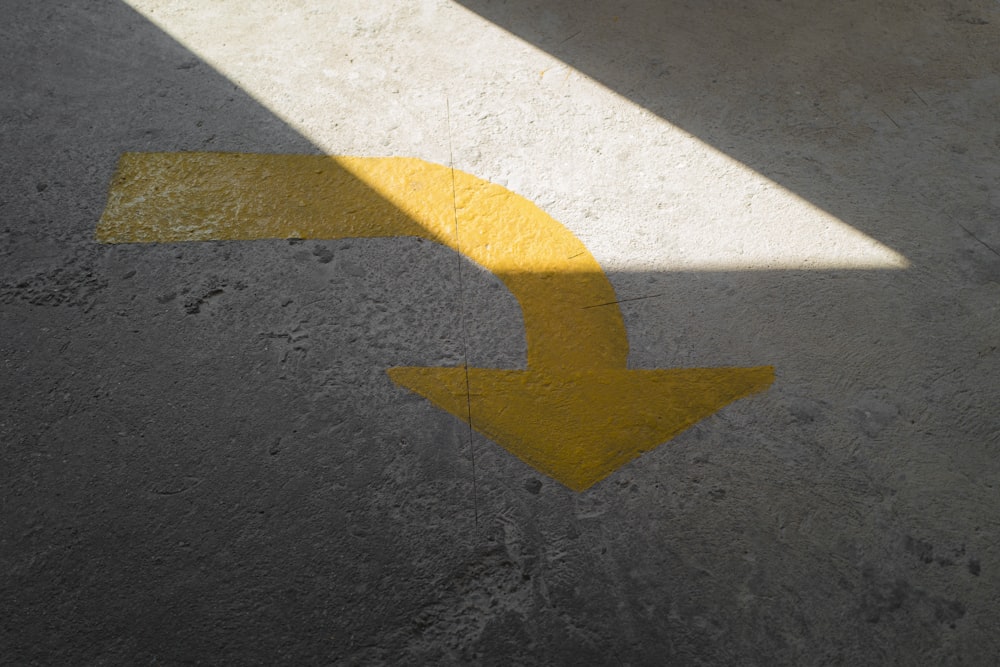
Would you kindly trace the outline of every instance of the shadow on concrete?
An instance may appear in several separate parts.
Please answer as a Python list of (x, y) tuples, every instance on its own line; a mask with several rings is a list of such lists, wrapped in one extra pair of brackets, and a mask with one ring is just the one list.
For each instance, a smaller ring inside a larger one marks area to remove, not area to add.
[[(996, 72), (1000, 70), (1000, 16), (995, 3), (829, 2), (815, 0), (688, 3), (683, 0), (650, 0), (579, 2), (565, 0), (455, 0), (462, 5), (539, 48), (919, 263), (928, 232), (960, 222), (979, 237), (1000, 243), (991, 223), (1000, 213), (988, 190), (999, 176), (994, 157), (1000, 145)], [(914, 214), (917, 208), (933, 212), (933, 221)]]
[[(973, 469), (990, 434), (950, 413), (952, 395), (937, 373), (954, 370), (936, 357), (961, 347), (970, 378), (984, 337), (963, 336), (963, 312), (953, 299), (909, 299), (926, 279), (916, 272), (611, 273), (623, 306), (635, 368), (782, 363), (774, 390), (697, 427), (585, 494), (571, 494), (482, 439), (476, 439), (478, 488), (471, 481), (465, 426), (390, 383), (383, 370), (394, 364), (459, 365), (468, 345), (470, 363), (500, 367), (524, 363), (523, 330), (517, 305), (495, 278), (469, 266), (463, 297), (441, 267), (455, 265), (452, 252), (406, 239), (99, 247), (92, 238), (116, 161), (124, 151), (317, 152), (311, 143), (121, 2), (15, 2), (0, 29), (2, 153), (1, 396), (0, 661), (15, 664), (330, 664), (472, 662), (606, 664), (610, 656), (637, 664), (869, 663), (899, 655), (885, 647), (907, 646), (915, 657), (960, 644), (974, 664), (994, 648), (973, 634), (948, 635), (965, 612), (960, 594), (936, 590), (928, 575), (885, 565), (913, 529), (883, 503), (898, 490), (892, 452), (948, 434)], [(700, 24), (664, 56), (649, 35), (673, 29), (666, 19), (635, 26), (624, 12), (599, 49), (572, 31), (573, 12), (600, 12), (603, 5), (546, 3), (532, 8), (466, 3), (533, 40), (911, 257), (906, 228), (883, 216), (882, 169), (942, 154), (959, 173), (979, 148), (938, 153), (939, 139), (903, 137), (905, 113), (890, 130), (875, 108), (844, 134), (811, 126), (796, 132), (773, 110), (766, 63), (694, 58), (712, 40), (744, 41)], [(639, 43), (643, 69), (659, 57), (671, 87), (628, 86), (629, 60), (614, 54), (619, 37)], [(949, 346), (906, 327), (948, 307), (957, 309)], [(878, 373), (903, 358), (929, 360), (927, 372), (887, 388)], [(970, 260), (953, 268), (962, 280), (986, 281), (995, 264)], [(880, 137), (909, 147), (891, 159), (873, 160), (866, 143)], [(965, 577), (978, 556), (971, 538), (949, 570)], [(934, 471), (919, 492), (929, 498), (952, 481)], [(818, 387), (842, 388), (845, 404), (826, 404)], [(934, 197), (901, 176), (900, 196)], [(811, 75), (791, 67), (780, 75), (805, 86)], [(837, 172), (823, 155), (847, 159), (855, 171)], [(864, 378), (852, 376), (866, 353), (876, 360)], [(832, 295), (829, 308), (797, 308)], [(462, 342), (461, 310), (472, 313)]]
[[(353, 461), (328, 459), (320, 450), (299, 447), (291, 460), (281, 438), (294, 437), (306, 398), (264, 367), (298, 367), (310, 344), (297, 315), (302, 294), (329, 287), (335, 300), (320, 301), (355, 322), (331, 340), (346, 345), (381, 314), (335, 304), (349, 295), (362, 265), (347, 252), (333, 260), (326, 248), (306, 258), (346, 279), (338, 291), (329, 274), (285, 289), (269, 266), (297, 263), (304, 247), (283, 242), (246, 250), (246, 262), (232, 245), (107, 247), (93, 240), (118, 157), (126, 151), (222, 151), (264, 153), (317, 153), (316, 146), (121, 1), (27, 2), (6, 4), (0, 32), (0, 183), (0, 355), (5, 365), (0, 375), (0, 507), (0, 617), (0, 664), (193, 663), (197, 662), (272, 663), (322, 664), (349, 641), (321, 619), (364, 597), (362, 588), (409, 577), (367, 520), (348, 517), (366, 513), (363, 487), (387, 463), (366, 449), (359, 409), (371, 389), (348, 371), (355, 384), (321, 388), (321, 425), (311, 431), (329, 444), (342, 436), (361, 448)], [(246, 321), (220, 297), (247, 296), (242, 308), (260, 304), (271, 314), (241, 330), (255, 352), (230, 343)], [(368, 554), (343, 545), (349, 523), (358, 535), (375, 533)], [(278, 501), (285, 509), (270, 510), (273, 480), (295, 495)], [(436, 280), (445, 309), (454, 286), (439, 269)], [(334, 468), (342, 471), (308, 490), (300, 482)], [(343, 348), (319, 366), (345, 366)], [(263, 286), (252, 275), (260, 269), (280, 284)], [(354, 617), (362, 628), (389, 610)], [(462, 462), (455, 450), (442, 447), (441, 454)], [(312, 517), (291, 529), (293, 515)], [(260, 467), (280, 462), (277, 474)], [(470, 500), (459, 482), (461, 504)], [(455, 471), (468, 479), (468, 466)]]

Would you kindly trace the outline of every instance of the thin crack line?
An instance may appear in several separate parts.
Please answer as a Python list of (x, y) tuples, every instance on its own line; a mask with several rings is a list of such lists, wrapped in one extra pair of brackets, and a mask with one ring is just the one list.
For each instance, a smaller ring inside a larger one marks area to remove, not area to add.
[(568, 42), (576, 37), (581, 34), (582, 30), (579, 30), (568, 37), (559, 42), (560, 46)]
[(880, 109), (880, 110), (892, 123), (896, 128), (901, 129), (900, 125), (893, 119), (893, 117), (888, 114), (884, 109)]
[(1000, 253), (994, 248), (990, 245), (983, 241), (977, 236), (963, 225), (956, 222), (956, 224), (966, 232), (971, 237), (989, 250), (994, 254), (1000, 257)]
[(474, 447), (473, 422), (471, 404), (471, 391), (468, 361), (469, 357), (468, 336), (465, 310), (462, 250), (457, 209), (457, 193), (455, 177), (453, 148), (449, 98), (446, 95), (446, 106), (449, 154), (449, 165), (452, 187), (455, 239), (456, 247), (458, 251), (457, 266), (459, 289), (459, 302), (463, 352), (463, 365), (465, 378), (467, 405), (468, 443), (472, 472), (473, 490), (474, 524), (477, 531), (479, 526), (478, 519), (478, 489)]
[(628, 302), (642, 300), (664, 296), (663, 292), (662, 293), (654, 294), (630, 298), (613, 301), (581, 307), (583, 309), (588, 309), (618, 304)]

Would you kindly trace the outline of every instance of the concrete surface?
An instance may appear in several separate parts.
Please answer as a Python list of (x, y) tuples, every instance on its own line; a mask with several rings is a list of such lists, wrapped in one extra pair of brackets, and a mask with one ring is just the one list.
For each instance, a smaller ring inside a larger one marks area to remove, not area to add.
[[(0, 572), (0, 661), (4, 664), (262, 664), (993, 665), (999, 660), (1000, 466), (1000, 5), (995, 0), (827, 3), (810, 0), (693, 3), (446, 0), (386, 3), (351, 1), (40, 0), (6, 3), (0, 33), (0, 359)], [(93, 236), (119, 156), (126, 151), (194, 151), (415, 157), (460, 169), (524, 195), (573, 232), (599, 261), (621, 301), (633, 368), (774, 365), (777, 379), (767, 392), (734, 403), (580, 494), (561, 486), (387, 377), (391, 365), (523, 368), (526, 352), (520, 306), (495, 277), (441, 246), (399, 238), (101, 246)]]

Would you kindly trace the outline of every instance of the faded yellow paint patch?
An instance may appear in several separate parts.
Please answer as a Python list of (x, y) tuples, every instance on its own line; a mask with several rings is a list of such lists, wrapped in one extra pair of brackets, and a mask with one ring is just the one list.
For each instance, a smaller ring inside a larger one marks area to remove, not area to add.
[(497, 275), (522, 306), (527, 346), (527, 370), (444, 368), (390, 368), (389, 377), (465, 421), (471, 419), (472, 426), (531, 465), (576, 491), (584, 490), (629, 461), (733, 401), (768, 387), (775, 377), (771, 367), (702, 369), (627, 370), (627, 336), (613, 289), (594, 257), (570, 231), (523, 197), (471, 175), (416, 159), (202, 153), (131, 153), (121, 158), (97, 232), (99, 242), (131, 243), (298, 238), (307, 239), (407, 236), (429, 239), (453, 249)]

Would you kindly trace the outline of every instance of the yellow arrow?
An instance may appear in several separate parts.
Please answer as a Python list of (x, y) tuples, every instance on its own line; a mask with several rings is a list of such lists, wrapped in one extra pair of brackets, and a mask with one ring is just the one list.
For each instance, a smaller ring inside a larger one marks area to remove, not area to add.
[(389, 369), (389, 377), (465, 421), (537, 469), (577, 491), (584, 490), (640, 454), (651, 449), (733, 401), (768, 387), (774, 379), (772, 367), (650, 370), (627, 370), (628, 343), (616, 296), (601, 267), (579, 239), (534, 204), (504, 188), (462, 172), (416, 159), (204, 153), (129, 153), (122, 156), (112, 182), (108, 203), (96, 230), (99, 242), (132, 243), (295, 238), (310, 239), (407, 236), (429, 239), (453, 249), (495, 274), (518, 300), (523, 314), (527, 347), (527, 370), (401, 367)]

